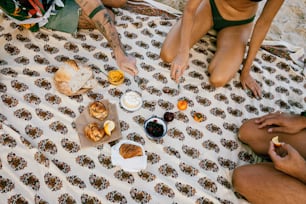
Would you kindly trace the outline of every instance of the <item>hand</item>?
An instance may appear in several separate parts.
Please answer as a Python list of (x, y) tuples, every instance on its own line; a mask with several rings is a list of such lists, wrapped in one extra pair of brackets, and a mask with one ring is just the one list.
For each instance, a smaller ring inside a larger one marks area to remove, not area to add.
[(173, 79), (178, 83), (180, 79), (180, 78), (183, 74), (188, 65), (189, 55), (189, 53), (184, 53), (182, 54), (178, 54), (172, 62), (171, 67), (171, 71), (170, 75), (172, 79)]
[(259, 124), (258, 126), (259, 128), (263, 128), (268, 127), (268, 132), (272, 133), (273, 132), (294, 134), (299, 132), (303, 129), (305, 128), (305, 120), (302, 116), (290, 114), (280, 113), (282, 112), (278, 112), (274, 113), (269, 114), (256, 119), (255, 123)]
[(276, 169), (296, 178), (297, 178), (303, 181), (301, 182), (305, 182), (306, 163), (304, 159), (299, 153), (296, 149), (294, 149), (291, 145), (283, 143), (281, 147), (276, 147), (278, 148), (282, 148), (287, 152), (286, 156), (283, 157), (278, 155), (276, 151), (275, 147), (272, 141), (271, 140), (268, 153), (270, 157), (273, 162)]
[(246, 90), (250, 89), (251, 90), (253, 94), (256, 98), (257, 99), (261, 98), (261, 89), (259, 85), (257, 83), (251, 76), (249, 72), (245, 72), (242, 70), (240, 77), (241, 84), (243, 89)]
[(133, 76), (137, 75), (138, 74), (138, 70), (136, 66), (136, 59), (134, 57), (130, 56), (123, 55), (123, 56), (119, 58), (118, 56), (117, 61), (117, 63), (120, 69), (125, 72)]

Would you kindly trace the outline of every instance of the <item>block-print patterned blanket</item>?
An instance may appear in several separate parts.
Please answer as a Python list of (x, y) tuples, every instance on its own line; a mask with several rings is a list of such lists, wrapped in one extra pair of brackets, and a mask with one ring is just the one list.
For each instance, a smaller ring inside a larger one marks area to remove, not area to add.
[[(120, 9), (116, 16), (117, 28), (127, 52), (136, 57), (140, 80), (138, 85), (128, 74), (123, 84), (119, 86), (111, 85), (103, 73), (117, 68), (112, 52), (105, 38), (96, 30), (81, 30), (74, 35), (42, 29), (35, 33), (23, 29), (2, 16), (0, 20), (0, 150), (0, 203), (170, 203), (246, 203), (232, 188), (231, 175), (234, 168), (241, 165), (258, 161), (257, 157), (237, 139), (238, 129), (244, 120), (274, 111), (293, 112), (298, 113), (305, 109), (305, 91), (306, 83), (296, 54), (298, 50), (289, 50), (286, 46), (270, 44), (263, 47), (258, 53), (252, 69), (252, 74), (262, 86), (263, 98), (259, 100), (242, 90), (239, 80), (239, 72), (225, 87), (216, 89), (209, 85), (207, 67), (214, 54), (215, 46), (215, 36), (207, 35), (191, 49), (189, 68), (183, 75), (180, 92), (177, 88), (177, 84), (170, 79), (169, 65), (162, 62), (159, 56), (159, 51), (167, 33), (177, 19), (162, 14), (153, 16), (131, 12), (131, 10)], [(147, 168), (138, 172), (129, 172), (111, 164), (111, 146), (117, 142), (86, 148), (81, 147), (74, 122), (91, 101), (106, 99), (117, 105), (122, 138), (143, 144), (147, 158)], [(54, 87), (53, 76), (67, 58), (74, 59), (79, 64), (91, 67), (98, 82), (97, 86), (85, 94), (69, 97), (58, 92)], [(168, 124), (168, 131), (163, 139), (156, 141), (151, 140), (146, 137), (143, 127), (144, 120), (154, 115), (161, 117), (167, 110), (175, 113), (175, 119)], [(128, 90), (136, 90), (143, 95), (143, 104), (140, 110), (133, 112), (124, 111), (119, 105), (119, 97)], [(185, 99), (189, 102), (187, 110), (181, 112), (176, 106), (178, 99)], [(193, 118), (194, 111), (203, 114), (205, 120), (197, 123)]]

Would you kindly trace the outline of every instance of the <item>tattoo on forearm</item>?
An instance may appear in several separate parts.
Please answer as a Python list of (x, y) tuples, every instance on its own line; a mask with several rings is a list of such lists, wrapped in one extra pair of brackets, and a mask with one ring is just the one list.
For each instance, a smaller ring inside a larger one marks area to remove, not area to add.
[(104, 16), (106, 23), (105, 24), (109, 23), (109, 24), (113, 25), (113, 22), (110, 15), (107, 13), (105, 13)]
[[(105, 23), (104, 25), (99, 21), (95, 21), (95, 24), (97, 28), (105, 37), (108, 41), (108, 42), (113, 49), (117, 49), (119, 45), (121, 48), (120, 43), (119, 37), (118, 35), (114, 28), (112, 23)], [(107, 26), (109, 28), (104, 28)]]

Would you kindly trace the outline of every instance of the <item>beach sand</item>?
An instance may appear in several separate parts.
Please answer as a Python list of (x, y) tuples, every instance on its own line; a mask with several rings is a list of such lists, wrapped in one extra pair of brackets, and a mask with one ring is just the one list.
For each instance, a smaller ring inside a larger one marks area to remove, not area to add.
[[(274, 19), (269, 31), (266, 37), (266, 40), (280, 41), (284, 41), (293, 45), (306, 49), (306, 0), (292, 0), (288, 1), (284, 1), (284, 3)], [(186, 0), (156, 0), (159, 2), (163, 3), (181, 11), (182, 11)], [(265, 1), (262, 1), (259, 6), (257, 17), (260, 13), (265, 3)]]

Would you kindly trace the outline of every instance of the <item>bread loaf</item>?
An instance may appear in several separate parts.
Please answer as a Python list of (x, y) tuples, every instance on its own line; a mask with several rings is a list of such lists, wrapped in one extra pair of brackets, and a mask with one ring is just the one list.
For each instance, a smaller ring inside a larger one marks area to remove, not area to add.
[(71, 96), (81, 94), (86, 92), (94, 87), (97, 83), (95, 79), (93, 78), (93, 74), (90, 68), (84, 67), (80, 68), (74, 60), (68, 60), (64, 62), (64, 63), (55, 74), (54, 77), (54, 81), (56, 89), (60, 92), (66, 95)]
[(122, 144), (119, 149), (119, 152), (121, 156), (125, 159), (143, 155), (142, 148), (139, 146), (131, 144)]

